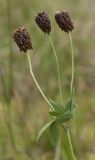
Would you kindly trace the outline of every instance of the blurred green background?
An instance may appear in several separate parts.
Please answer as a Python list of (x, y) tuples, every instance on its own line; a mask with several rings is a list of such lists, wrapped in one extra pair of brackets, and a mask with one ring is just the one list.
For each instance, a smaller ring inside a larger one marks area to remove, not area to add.
[[(50, 44), (49, 37), (43, 33), (37, 26), (35, 22), (35, 18), (36, 14), (42, 10), (47, 11), (51, 20), (52, 27), (52, 31), (51, 33), (53, 41), (54, 42), (60, 64), (63, 96), (65, 102), (69, 94), (71, 74), (71, 67), (70, 44), (68, 35), (60, 30), (56, 24), (54, 18), (54, 14), (57, 10), (61, 10), (65, 9), (69, 11), (74, 22), (75, 28), (72, 34), (73, 42), (74, 46), (75, 60), (75, 78), (74, 82), (75, 86), (75, 95), (76, 101), (79, 107), (78, 108), (71, 126), (71, 132), (74, 150), (79, 160), (95, 160), (95, 33), (94, 35), (95, 23), (94, 19), (95, 17), (95, 1), (93, 0), (49, 0), (0, 0), (0, 78), (1, 76), (0, 83), (0, 160), (26, 160), (30, 159), (35, 160), (53, 160), (54, 154), (54, 149), (49, 140), (48, 133), (43, 136), (38, 144), (35, 143), (37, 134), (39, 130), (45, 123), (49, 121), (50, 117), (48, 115), (49, 110), (48, 106), (40, 94), (33, 81), (29, 73), (29, 70), (26, 55), (22, 53), (20, 53), (18, 48), (13, 41), (12, 36), (12, 32), (19, 26), (25, 26), (31, 35), (33, 46), (33, 51), (31, 51), (31, 60), (33, 65), (33, 69), (36, 77), (42, 89), (48, 98), (57, 99), (58, 101), (59, 96), (56, 67), (52, 49)], [(7, 128), (8, 128), (6, 121), (10, 113), (7, 106), (5, 96), (6, 98), (6, 94), (6, 91), (11, 101), (11, 120), (12, 130), (14, 134), (13, 140), (15, 144), (19, 151), (15, 151), (15, 147), (11, 143), (10, 136)]]

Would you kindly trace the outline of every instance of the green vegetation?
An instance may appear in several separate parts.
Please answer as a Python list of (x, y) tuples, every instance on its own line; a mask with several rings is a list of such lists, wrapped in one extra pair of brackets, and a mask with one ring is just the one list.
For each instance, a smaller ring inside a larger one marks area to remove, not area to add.
[[(74, 84), (75, 88), (75, 96), (78, 106), (73, 122), (71, 124), (71, 130), (72, 140), (74, 148), (74, 152), (77, 156), (79, 160), (95, 160), (95, 106), (95, 91), (94, 93), (95, 85), (95, 60), (95, 40), (94, 31), (95, 21), (94, 23), (95, 9), (94, 0), (90, 1), (86, 0), (67, 1), (57, 0), (53, 1), (49, 0), (48, 1), (44, 0), (43, 2), (35, 0), (5, 0), (7, 1), (0, 0), (0, 35), (1, 39), (0, 46), (0, 78), (1, 76), (0, 85), (0, 159), (3, 160), (15, 159), (16, 160), (29, 160), (27, 159), (36, 160), (54, 160), (55, 149), (49, 140), (48, 133), (45, 133), (38, 143), (36, 143), (36, 140), (38, 132), (43, 125), (51, 120), (48, 115), (49, 110), (47, 104), (41, 96), (38, 91), (29, 73), (28, 65), (26, 61), (26, 55), (23, 53), (19, 53), (17, 46), (13, 43), (12, 38), (12, 34), (13, 30), (20, 26), (25, 26), (28, 30), (31, 35), (33, 44), (33, 50), (30, 54), (34, 72), (39, 83), (45, 94), (50, 99), (60, 100), (57, 77), (57, 72), (53, 53), (48, 36), (43, 34), (36, 25), (35, 21), (35, 15), (41, 10), (46, 10), (49, 14), (52, 21), (52, 37), (60, 64), (61, 74), (62, 93), (64, 98), (64, 103), (69, 95), (69, 87), (71, 76), (71, 66), (70, 47), (70, 43), (69, 39), (58, 27), (55, 23), (53, 16), (56, 10), (65, 9), (69, 10), (69, 11), (72, 16), (75, 26), (75, 30), (72, 34), (73, 41), (74, 45), (75, 57), (75, 66), (76, 64)], [(11, 125), (7, 125), (9, 121), (11, 121)]]

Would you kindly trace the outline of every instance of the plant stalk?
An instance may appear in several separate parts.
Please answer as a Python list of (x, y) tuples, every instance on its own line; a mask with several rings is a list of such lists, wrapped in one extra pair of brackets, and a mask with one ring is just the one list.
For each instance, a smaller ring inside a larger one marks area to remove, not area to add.
[(63, 103), (62, 91), (61, 86), (61, 82), (60, 69), (57, 55), (54, 45), (52, 39), (52, 38), (49, 34), (50, 41), (54, 54), (56, 62), (57, 69), (58, 75), (58, 82), (59, 86), (60, 98), (62, 105)]
[[(62, 136), (64, 137), (63, 143), (62, 146), (63, 144), (63, 149), (66, 154), (68, 160), (76, 160), (76, 158), (73, 151), (73, 148), (70, 135), (68, 127), (67, 129), (65, 125), (65, 128), (63, 125), (63, 132)], [(71, 64), (72, 62), (71, 66), (72, 66), (71, 78), (70, 93), (70, 98), (73, 103), (73, 95), (74, 81), (74, 54), (73, 45), (72, 38), (70, 32), (69, 33), (70, 42), (71, 48)], [(72, 106), (71, 104), (70, 112), (72, 112)]]
[[(63, 147), (68, 159), (69, 160), (76, 160), (73, 150), (73, 148), (70, 135), (69, 130), (69, 129), (63, 126), (63, 136), (64, 138), (63, 143)], [(70, 42), (71, 48), (71, 61), (72, 65), (71, 63), (72, 68), (71, 79), (70, 92), (70, 96), (72, 102), (73, 100), (73, 94), (74, 80), (74, 54), (73, 47), (72, 38), (70, 32), (69, 33)], [(70, 112), (72, 112), (72, 106), (71, 104)]]
[[(53, 50), (56, 63), (58, 76), (58, 82), (60, 95), (60, 99), (63, 106), (63, 100), (62, 93), (61, 82), (60, 69), (57, 55), (54, 45), (52, 39), (53, 38), (49, 35), (51, 45)], [(61, 156), (60, 151), (60, 143), (61, 145), (60, 141), (60, 139), (56, 147), (55, 152), (55, 160), (60, 160), (60, 154)]]
[[(18, 153), (15, 142), (15, 139), (13, 131), (12, 122), (11, 108), (11, 104), (9, 103), (7, 103), (5, 107), (4, 105), (3, 113), (4, 111), (4, 120), (6, 124), (8, 131), (9, 136), (12, 148), (13, 148), (15, 155), (19, 154)], [(6, 110), (5, 108), (6, 106)]]
[(9, 42), (8, 40), (9, 46), (9, 58), (8, 56), (9, 60), (8, 58), (9, 62), (9, 66), (8, 79), (8, 87), (4, 82), (5, 88), (5, 93), (6, 93), (5, 97), (6, 95), (5, 100), (7, 109), (8, 110), (4, 111), (5, 120), (8, 130), (9, 134), (12, 147), (13, 148), (16, 155), (17, 155), (17, 151), (15, 141), (14, 132), (13, 134), (12, 119), (12, 115), (11, 100), (12, 93), (13, 83), (13, 59), (12, 44), (12, 5), (11, 7), (12, 3), (12, 0), (6, 0), (6, 4), (7, 24), (8, 32)]
[(29, 65), (30, 73), (38, 89), (42, 95), (43, 97), (51, 108), (53, 110), (54, 110), (51, 104), (43, 92), (36, 79), (34, 75), (31, 62), (30, 55), (31, 54), (27, 53), (28, 61)]
[(54, 160), (60, 160), (60, 154), (61, 156), (60, 151), (60, 143), (61, 145), (60, 138), (57, 145), (56, 144), (55, 152), (55, 156)]
[(72, 67), (71, 80), (70, 93), (70, 97), (72, 101), (73, 96), (73, 92), (74, 84), (74, 55), (73, 44), (71, 34), (69, 31), (70, 44), (71, 46), (71, 57), (72, 65), (71, 63)]
[(13, 51), (12, 46), (12, 18), (11, 7), (12, 9), (11, 4), (12, 6), (12, 1), (11, 0), (7, 0), (7, 13), (8, 17), (7, 20), (8, 30), (9, 44), (9, 72), (8, 87), (8, 95), (9, 93), (8, 97), (9, 95), (8, 99), (9, 97), (9, 101), (11, 101), (12, 92), (13, 84), (13, 54), (12, 49)]
[(76, 160), (73, 150), (73, 148), (70, 135), (69, 130), (69, 129), (63, 127), (62, 137), (63, 136), (64, 137), (63, 142), (62, 146), (63, 144), (63, 148), (65, 152), (68, 159), (69, 160)]

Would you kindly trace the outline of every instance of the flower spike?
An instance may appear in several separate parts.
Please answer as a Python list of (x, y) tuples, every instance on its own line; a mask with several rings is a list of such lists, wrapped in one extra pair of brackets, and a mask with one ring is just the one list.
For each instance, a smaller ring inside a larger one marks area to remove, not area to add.
[(72, 21), (70, 17), (68, 12), (66, 11), (57, 11), (55, 14), (55, 19), (58, 25), (62, 30), (63, 31), (68, 33), (68, 32), (73, 30), (74, 28), (73, 22)]
[(51, 23), (47, 13), (44, 11), (43, 11), (39, 13), (38, 14), (35, 19), (36, 22), (40, 29), (45, 33), (49, 34), (51, 31)]
[(26, 27), (18, 27), (13, 33), (13, 38), (20, 50), (20, 52), (23, 51), (23, 52), (27, 52), (28, 49), (33, 49), (30, 36), (29, 35), (29, 34), (25, 28)]

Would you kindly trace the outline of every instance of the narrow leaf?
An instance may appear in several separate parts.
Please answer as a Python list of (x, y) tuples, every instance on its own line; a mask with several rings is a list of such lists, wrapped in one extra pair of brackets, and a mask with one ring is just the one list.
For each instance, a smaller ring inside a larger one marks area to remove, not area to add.
[(69, 111), (65, 113), (64, 114), (57, 117), (56, 120), (58, 122), (62, 122), (63, 123), (69, 121), (72, 117), (72, 115)]
[(60, 112), (50, 111), (49, 114), (56, 117), (62, 114), (61, 112), (59, 113)]
[(72, 103), (72, 101), (73, 100), (69, 99), (66, 104), (64, 109), (64, 113), (68, 111), (70, 111)]
[(63, 105), (56, 101), (50, 100), (49, 101), (53, 107), (56, 112), (62, 112), (64, 110)]
[(57, 122), (53, 122), (50, 126), (49, 131), (51, 143), (55, 146), (58, 142), (59, 138), (59, 127)]
[(77, 104), (71, 101), (73, 100), (69, 99), (66, 104), (65, 108), (64, 109), (64, 113), (70, 111), (71, 109), (72, 113), (74, 113), (75, 109), (76, 111), (77, 105)]
[(56, 120), (52, 120), (43, 127), (42, 128), (39, 132), (37, 138), (37, 142), (39, 140), (41, 136), (46, 130), (47, 128), (48, 130), (48, 127)]

